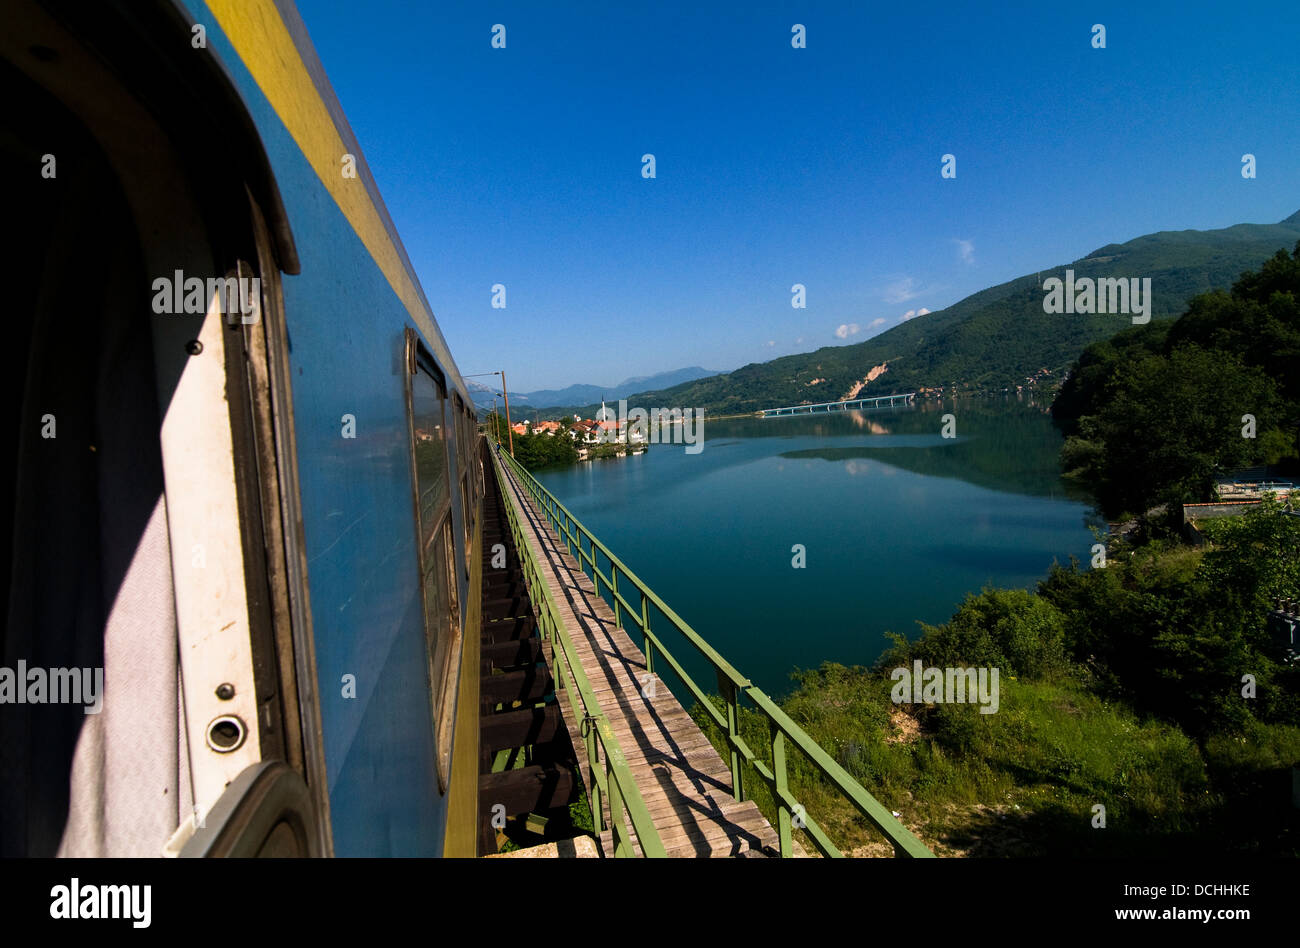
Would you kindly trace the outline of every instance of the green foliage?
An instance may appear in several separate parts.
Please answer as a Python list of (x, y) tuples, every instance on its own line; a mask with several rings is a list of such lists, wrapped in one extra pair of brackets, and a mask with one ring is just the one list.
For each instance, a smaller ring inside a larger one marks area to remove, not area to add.
[[(1300, 697), (1296, 669), (1279, 664), (1265, 633), (1265, 618), (1272, 595), (1292, 595), (1300, 582), (1300, 518), (1281, 516), (1276, 502), (1268, 502), (1241, 517), (1212, 524), (1212, 547), (1205, 552), (1159, 543), (1112, 553), (1105, 568), (1086, 571), (1055, 566), (1039, 592), (1065, 616), (1065, 641), (1072, 659), (1090, 665), (1109, 694), (1172, 721), (1196, 736), (1244, 728), (1254, 721), (1300, 726)], [(1258, 698), (1251, 700), (1241, 697), (1242, 675), (1256, 676)]]
[[(1228, 293), (1213, 291), (1193, 298), (1185, 314), (1166, 329), (1152, 325), (1126, 331), (1084, 350), (1053, 407), (1053, 415), (1069, 435), (1062, 451), (1062, 465), (1094, 493), (1102, 510), (1113, 517), (1126, 513), (1141, 515), (1164, 504), (1168, 521), (1181, 523), (1180, 504), (1208, 500), (1216, 473), (1261, 463), (1294, 462), (1300, 455), (1296, 438), (1300, 415), (1300, 242), (1290, 254), (1280, 251), (1257, 272), (1244, 272)], [(1255, 438), (1242, 437), (1243, 415), (1255, 416)]]
[(578, 798), (570, 803), (568, 809), (570, 821), (574, 829), (591, 836), (596, 836), (591, 812), (591, 808), (586, 789), (583, 784)]
[(1106, 389), (1111, 383), (1119, 367), (1128, 362), (1163, 351), (1170, 324), (1166, 322), (1154, 322), (1139, 326), (1127, 327), (1108, 339), (1095, 343), (1083, 350), (1052, 404), (1052, 416), (1067, 435), (1078, 434), (1079, 417), (1087, 413), (1089, 406), (1100, 404)]
[(488, 413), (486, 420), (489, 437), (496, 437), (503, 446), (513, 444), (514, 457), (526, 469), (530, 471), (545, 467), (572, 464), (578, 461), (577, 447), (564, 429), (552, 435), (538, 434), (510, 434), (504, 418), (496, 413)]
[(1208, 581), (1224, 599), (1228, 607), (1240, 613), (1245, 623), (1261, 625), (1274, 597), (1294, 597), (1300, 586), (1300, 518), (1279, 515), (1283, 506), (1271, 496), (1267, 496), (1259, 505), (1241, 516), (1205, 522), (1202, 528), (1213, 546), (1204, 558), (1203, 571)]
[(969, 595), (949, 622), (938, 626), (922, 625), (923, 636), (913, 643), (900, 642), (880, 659), (877, 667), (888, 668), (920, 660), (925, 666), (958, 667), (984, 666), (999, 668), (1001, 676), (1040, 677), (1064, 666), (1064, 640), (1065, 618), (1051, 603), (1026, 591), (985, 588), (979, 595)]
[(553, 435), (536, 434), (514, 435), (514, 457), (528, 470), (534, 470), (545, 467), (576, 463), (578, 459), (577, 448), (565, 432)]
[[(1259, 368), (1245, 365), (1233, 354), (1187, 345), (1164, 355), (1148, 355), (1117, 365), (1100, 403), (1078, 421), (1080, 434), (1068, 440), (1062, 456), (1068, 472), (1086, 482), (1107, 514), (1141, 514), (1160, 504), (1168, 504), (1181, 523), (1181, 504), (1209, 500), (1215, 474), (1223, 471), (1275, 460), (1280, 445), (1277, 436), (1285, 417), (1274, 382)], [(1256, 417), (1260, 436), (1254, 439), (1242, 437), (1242, 414), (1248, 412)]]
[(628, 445), (617, 443), (595, 444), (587, 448), (587, 460), (608, 459), (623, 456), (629, 453), (631, 449)]
[[(784, 710), (857, 781), (940, 855), (1153, 855), (1153, 837), (1166, 840), (1159, 853), (1272, 844), (1271, 831), (1254, 826), (1232, 839), (1207, 840), (1201, 830), (1225, 802), (1212, 783), (1204, 757), (1195, 742), (1169, 724), (1142, 719), (1128, 709), (1096, 695), (1077, 676), (1003, 682), (1000, 712), (983, 716), (972, 706), (939, 706), (932, 710), (894, 705), (889, 698), (889, 682), (877, 672), (829, 663), (814, 671), (798, 673), (799, 687), (783, 704)], [(889, 848), (832, 784), (800, 752), (788, 752), (790, 791), (841, 849), (861, 855), (889, 855)], [(767, 722), (755, 711), (742, 711), (741, 736), (765, 764), (771, 764)], [(777, 816), (770, 792), (754, 770), (746, 769), (747, 791), (771, 822)], [(721, 752), (726, 737), (698, 705), (692, 714)], [(1091, 828), (1092, 807), (1099, 802), (1107, 807), (1108, 829), (1104, 834)], [(900, 732), (899, 722), (920, 723), (921, 730), (910, 738)], [(815, 852), (811, 839), (796, 831), (804, 848)]]
[(1257, 272), (1245, 272), (1233, 286), (1230, 295), (1218, 291), (1193, 298), (1186, 314), (1170, 328), (1167, 346), (1171, 349), (1192, 345), (1238, 355), (1245, 364), (1259, 367), (1281, 386), (1283, 397), (1292, 402), (1300, 400), (1300, 290), (1300, 242), (1290, 256), (1281, 250)]
[(507, 443), (508, 429), (504, 416), (496, 412), (489, 412), (484, 416), (485, 432), (486, 436), (503, 444)]

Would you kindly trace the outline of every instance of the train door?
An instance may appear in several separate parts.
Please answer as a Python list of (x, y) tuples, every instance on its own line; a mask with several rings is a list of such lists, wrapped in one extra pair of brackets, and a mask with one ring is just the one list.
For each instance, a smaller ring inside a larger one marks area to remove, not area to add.
[(8, 104), (0, 145), (0, 167), (15, 198), (7, 224), (20, 239), (5, 264), (13, 299), (5, 408), (15, 461), (4, 468), (5, 625), (0, 667), (23, 671), (23, 702), (0, 703), (0, 855), (313, 855), (331, 851), (297, 490), (278, 272), (297, 268), (292, 242), (260, 143), (218, 64), (189, 46), (189, 26), (170, 4), (12, 0), (0, 44), (0, 93)]

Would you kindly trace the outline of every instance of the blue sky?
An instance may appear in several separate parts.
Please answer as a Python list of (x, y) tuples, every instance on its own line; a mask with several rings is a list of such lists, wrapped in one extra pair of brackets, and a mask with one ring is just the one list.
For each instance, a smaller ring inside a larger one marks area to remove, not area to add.
[[(978, 5), (773, 3), (632, 5), (299, 0), (298, 6), (457, 361), (466, 374), (505, 368), (513, 391), (601, 383), (692, 365), (724, 369), (829, 345), (860, 342), (922, 309), (938, 310), (977, 290), (1152, 231), (1276, 222), (1300, 208), (1300, 4), (1003, 3)], [(1258, 178), (1241, 178), (1241, 155), (1256, 154)], [(957, 178), (941, 178), (941, 155), (956, 155)], [(792, 309), (790, 287), (807, 286), (807, 308)], [(791, 48), (791, 26), (806, 26), (807, 49)], [(490, 306), (494, 283), (506, 285), (507, 308)], [(1106, 49), (1090, 45), (1095, 22), (1107, 26)], [(657, 178), (643, 179), (641, 156), (655, 154)], [(491, 29), (506, 26), (506, 49), (491, 48)]]

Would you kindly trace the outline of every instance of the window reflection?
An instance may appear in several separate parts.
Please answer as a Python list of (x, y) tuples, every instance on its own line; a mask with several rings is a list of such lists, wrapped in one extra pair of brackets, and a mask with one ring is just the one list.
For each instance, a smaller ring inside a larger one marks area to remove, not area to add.
[(455, 555), (451, 519), (447, 393), (440, 373), (414, 335), (407, 330), (408, 365), (415, 368), (408, 376), (408, 397), (422, 599), (429, 660), (429, 675), (440, 790), (447, 791), (459, 664), (461, 633), (454, 572)]

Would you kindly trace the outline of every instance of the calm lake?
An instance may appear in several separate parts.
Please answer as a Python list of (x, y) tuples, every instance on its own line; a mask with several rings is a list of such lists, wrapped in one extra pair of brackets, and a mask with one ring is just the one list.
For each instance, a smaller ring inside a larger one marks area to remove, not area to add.
[[(917, 637), (918, 621), (936, 624), (947, 620), (967, 594), (988, 586), (1032, 588), (1055, 560), (1088, 562), (1092, 542), (1087, 498), (1061, 480), (1057, 461), (1061, 438), (1043, 408), (1008, 400), (760, 419), (704, 420), (704, 450), (692, 456), (680, 445), (654, 445), (643, 455), (537, 472), (538, 479), (582, 522), (743, 674), (774, 697), (789, 693), (793, 668), (813, 668), (827, 661), (869, 665), (889, 644), (886, 631)], [(665, 642), (705, 690), (715, 691), (713, 676), (680, 637), (667, 632)], [(956, 438), (941, 437), (942, 414), (956, 415)], [(794, 568), (796, 543), (804, 547), (806, 566)], [(641, 642), (633, 624), (626, 623), (634, 641)], [(652, 614), (651, 628), (667, 625)]]

